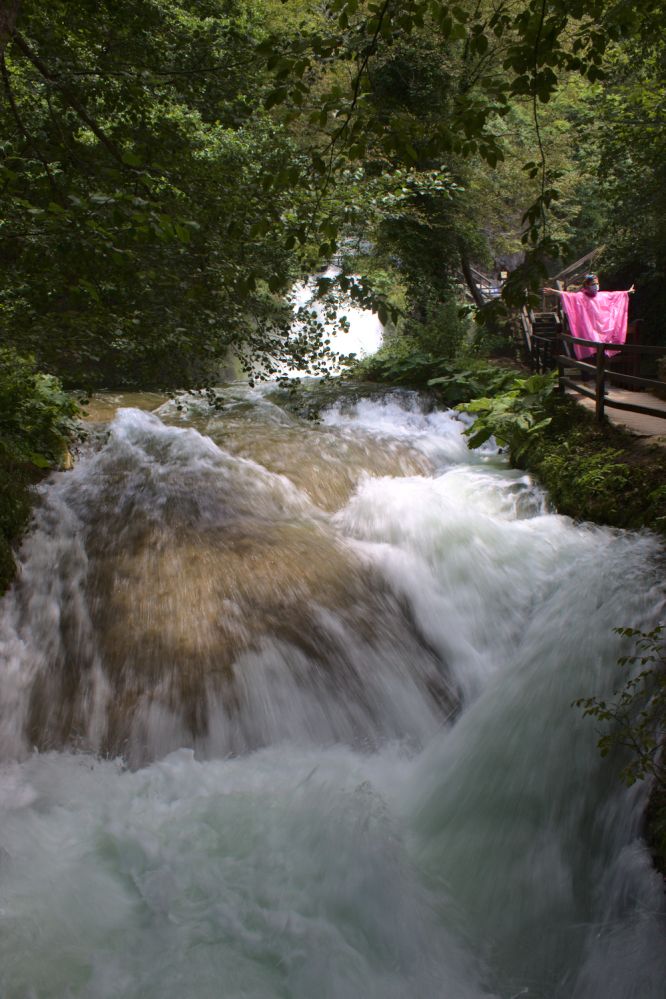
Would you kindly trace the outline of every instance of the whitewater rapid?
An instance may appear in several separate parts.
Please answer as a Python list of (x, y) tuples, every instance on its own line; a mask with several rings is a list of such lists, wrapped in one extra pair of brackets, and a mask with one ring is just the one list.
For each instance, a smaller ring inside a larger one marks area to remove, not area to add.
[(576, 697), (607, 693), (618, 683), (619, 626), (652, 627), (663, 613), (662, 552), (655, 538), (579, 524), (553, 514), (540, 488), (490, 447), (469, 453), (458, 414), (434, 411), (413, 392), (339, 401), (314, 426), (297, 419), (271, 394), (232, 385), (213, 408), (194, 398), (149, 414), (122, 408), (102, 441), (90, 446), (73, 471), (50, 478), (20, 556), (21, 575), (0, 609), (0, 995), (5, 999), (274, 999), (535, 999), (661, 999), (665, 972), (663, 887), (640, 836), (645, 787), (622, 788), (616, 758), (600, 759), (594, 724), (571, 705)]

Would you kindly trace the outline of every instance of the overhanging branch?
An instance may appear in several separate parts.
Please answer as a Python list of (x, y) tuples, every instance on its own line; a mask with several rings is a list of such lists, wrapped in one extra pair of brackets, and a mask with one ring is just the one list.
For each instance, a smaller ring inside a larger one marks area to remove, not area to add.
[(66, 103), (88, 127), (113, 158), (125, 169), (135, 170), (139, 169), (157, 173), (149, 168), (136, 168), (127, 163), (123, 157), (122, 151), (95, 121), (81, 104), (75, 94), (48, 68), (18, 31), (14, 29), (11, 34), (11, 39), (17, 48), (51, 86), (56, 88)]

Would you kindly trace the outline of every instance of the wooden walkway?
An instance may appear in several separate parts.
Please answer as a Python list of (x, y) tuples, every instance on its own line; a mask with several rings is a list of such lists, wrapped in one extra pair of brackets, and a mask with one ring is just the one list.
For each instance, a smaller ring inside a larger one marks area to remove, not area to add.
[[(639, 436), (654, 439), (655, 443), (666, 445), (666, 418), (652, 416), (620, 410), (615, 410), (609, 406), (605, 410), (605, 416), (611, 424), (622, 427)], [(666, 417), (666, 401), (649, 392), (636, 392), (611, 386), (608, 398), (622, 402), (643, 406), (649, 406), (664, 412)], [(580, 395), (573, 390), (567, 388), (567, 395), (573, 396), (582, 405), (591, 411), (595, 412), (595, 400)]]
[[(666, 356), (666, 348), (635, 343), (614, 344), (611, 349), (614, 355), (620, 354), (620, 364), (610, 364), (603, 344), (575, 338), (566, 332), (566, 319), (555, 311), (536, 313), (524, 306), (520, 313), (517, 334), (520, 342), (524, 337), (524, 346), (532, 371), (543, 373), (558, 367), (560, 391), (574, 398), (599, 417), (640, 437), (666, 445), (666, 399), (658, 397), (654, 390), (666, 395), (666, 380), (658, 377), (645, 378), (639, 375), (642, 355), (654, 362)], [(586, 356), (583, 363), (573, 356), (578, 344), (587, 348), (587, 355), (592, 344), (596, 355)], [(621, 387), (628, 384), (636, 389)]]

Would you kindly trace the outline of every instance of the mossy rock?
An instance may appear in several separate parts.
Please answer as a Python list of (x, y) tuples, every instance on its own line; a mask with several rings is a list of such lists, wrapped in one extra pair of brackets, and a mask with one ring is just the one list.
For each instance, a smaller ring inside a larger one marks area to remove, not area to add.
[(521, 459), (521, 466), (535, 474), (546, 489), (559, 512), (574, 518), (627, 529), (647, 528), (666, 536), (666, 449), (650, 443), (610, 424), (599, 424), (592, 415), (571, 400), (555, 400), (551, 407), (551, 424), (533, 440)]
[(276, 389), (268, 394), (268, 398), (279, 406), (303, 419), (317, 421), (322, 410), (333, 404), (352, 405), (362, 398), (380, 398), (395, 391), (391, 386), (380, 384), (336, 380), (304, 380), (289, 387)]

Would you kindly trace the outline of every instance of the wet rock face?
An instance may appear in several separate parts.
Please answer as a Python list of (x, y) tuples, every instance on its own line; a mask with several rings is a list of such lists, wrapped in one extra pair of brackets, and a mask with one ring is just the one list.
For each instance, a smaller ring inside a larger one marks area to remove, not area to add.
[[(329, 428), (308, 428), (292, 420), (251, 423), (235, 414), (226, 426), (217, 418), (210, 429), (235, 447), (235, 455), (189, 428), (167, 426), (156, 417), (128, 411), (113, 426), (108, 441), (47, 491), (24, 580), (14, 596), (22, 626), (28, 632), (30, 616), (39, 618), (29, 640), (34, 675), (25, 716), (25, 742), (43, 749), (79, 745), (140, 763), (178, 745), (200, 745), (203, 752), (240, 752), (293, 736), (373, 745), (385, 737), (422, 737), (422, 723), (405, 725), (391, 705), (394, 687), (405, 691), (425, 708), (426, 725), (452, 710), (456, 698), (440, 660), (420, 633), (408, 608), (349, 541), (339, 534), (326, 512), (341, 507), (362, 474), (424, 470), (428, 460), (398, 441), (381, 446), (360, 438), (355, 442)], [(34, 586), (39, 567), (45, 573), (36, 595)]]

